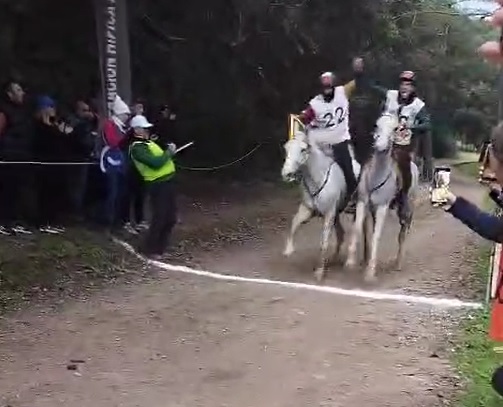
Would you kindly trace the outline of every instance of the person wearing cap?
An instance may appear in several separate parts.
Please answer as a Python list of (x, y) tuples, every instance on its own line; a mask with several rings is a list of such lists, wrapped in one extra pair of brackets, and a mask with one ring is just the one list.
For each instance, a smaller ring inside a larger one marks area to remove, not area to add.
[(352, 154), (350, 147), (351, 136), (349, 130), (349, 100), (355, 92), (361, 75), (363, 71), (363, 59), (355, 58), (352, 65), (355, 79), (342, 86), (336, 86), (336, 76), (331, 72), (325, 72), (320, 77), (321, 92), (309, 102), (308, 107), (300, 113), (299, 118), (304, 125), (308, 126), (310, 141), (319, 144), (327, 144), (331, 146), (334, 159), (340, 167), (344, 175), (346, 183), (346, 199), (340, 210), (354, 212), (356, 200), (354, 194), (357, 187), (357, 180), (354, 172)]
[(150, 130), (153, 126), (143, 115), (137, 115), (132, 118), (130, 124), (135, 139), (131, 145), (129, 151), (132, 162), (146, 183), (148, 192), (150, 196), (151, 214), (150, 225), (145, 238), (139, 249), (141, 253), (149, 257), (157, 258), (163, 255), (168, 245), (172, 230), (177, 221), (176, 210), (175, 192), (173, 181), (176, 171), (174, 156), (177, 147), (171, 143), (165, 151), (157, 144), (150, 139)]
[(125, 199), (127, 183), (126, 177), (127, 165), (126, 158), (124, 151), (127, 145), (127, 123), (131, 113), (127, 104), (117, 95), (112, 106), (112, 114), (110, 118), (105, 121), (103, 128), (104, 140), (106, 144), (101, 153), (100, 160), (100, 165), (101, 171), (105, 174), (107, 182), (107, 188), (105, 204), (105, 224), (111, 230), (123, 227), (127, 221), (127, 215), (125, 205)]
[(403, 71), (399, 76), (399, 89), (387, 89), (372, 82), (366, 78), (362, 78), (363, 86), (366, 86), (375, 91), (384, 99), (384, 113), (397, 115), (401, 124), (395, 133), (393, 143), (393, 154), (402, 176), (402, 187), (393, 205), (398, 204), (399, 211), (403, 211), (405, 217), (410, 211), (410, 206), (408, 200), (408, 192), (410, 188), (412, 180), (411, 169), (411, 163), (417, 153), (420, 142), (420, 138), (431, 130), (430, 117), (424, 101), (417, 96), (416, 89), (416, 74), (412, 71)]

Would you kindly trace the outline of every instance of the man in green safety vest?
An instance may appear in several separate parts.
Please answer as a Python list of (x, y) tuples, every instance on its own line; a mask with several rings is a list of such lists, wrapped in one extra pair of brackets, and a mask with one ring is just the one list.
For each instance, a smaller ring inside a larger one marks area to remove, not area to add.
[(154, 142), (150, 140), (150, 130), (153, 126), (143, 115), (137, 115), (131, 119), (130, 124), (134, 139), (129, 150), (131, 160), (145, 182), (150, 199), (151, 213), (151, 222), (145, 239), (139, 249), (140, 253), (151, 258), (160, 258), (168, 245), (172, 230), (177, 221), (175, 191), (173, 180), (176, 170), (173, 158), (177, 147), (171, 143), (165, 151)]

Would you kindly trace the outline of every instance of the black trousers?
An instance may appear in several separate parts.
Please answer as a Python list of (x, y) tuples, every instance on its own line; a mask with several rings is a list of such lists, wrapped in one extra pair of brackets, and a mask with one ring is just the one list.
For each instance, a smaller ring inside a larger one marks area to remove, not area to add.
[(61, 167), (49, 165), (38, 167), (35, 174), (37, 183), (37, 201), (38, 207), (36, 219), (37, 226), (55, 225), (63, 221), (63, 213), (68, 206), (68, 199), (67, 180)]
[(32, 195), (34, 183), (33, 182), (34, 171), (36, 167), (27, 165), (17, 164), (5, 164), (0, 166), (0, 225), (11, 226), (20, 223), (29, 224), (33, 223), (34, 197)]
[(353, 169), (352, 160), (349, 148), (350, 144), (349, 140), (332, 146), (334, 159), (341, 168), (343, 172), (345, 179), (347, 187), (347, 196), (351, 197), (357, 187), (357, 181)]
[[(126, 197), (126, 201), (127, 221), (131, 220), (138, 225), (144, 221), (144, 206), (146, 191), (145, 183), (141, 176), (135, 168), (131, 167), (128, 171), (127, 178), (128, 185)], [(131, 214), (131, 209), (132, 211), (132, 217)]]
[(174, 182), (173, 180), (167, 180), (149, 183), (147, 186), (150, 199), (151, 219), (150, 225), (146, 235), (145, 239), (140, 248), (141, 253), (148, 255), (159, 255), (163, 254), (167, 247), (170, 239), (172, 230), (176, 223), (177, 217), (176, 196)]

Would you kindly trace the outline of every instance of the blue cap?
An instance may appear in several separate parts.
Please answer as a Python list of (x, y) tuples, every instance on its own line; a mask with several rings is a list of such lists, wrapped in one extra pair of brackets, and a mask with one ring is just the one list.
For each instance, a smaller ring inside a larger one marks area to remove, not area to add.
[(54, 100), (50, 97), (46, 95), (42, 96), (40, 96), (37, 100), (37, 108), (40, 110), (48, 108), (55, 108), (56, 106), (56, 104)]

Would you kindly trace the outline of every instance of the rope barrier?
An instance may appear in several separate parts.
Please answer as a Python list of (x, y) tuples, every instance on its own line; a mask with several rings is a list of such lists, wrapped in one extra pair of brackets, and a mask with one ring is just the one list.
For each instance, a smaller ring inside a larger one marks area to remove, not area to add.
[(100, 163), (94, 162), (51, 162), (29, 161), (0, 161), (0, 165), (25, 165), (48, 166), (82, 166), (97, 165)]
[(181, 165), (177, 165), (178, 168), (186, 170), (195, 171), (213, 171), (229, 167), (240, 162), (247, 158), (260, 148), (263, 144), (259, 143), (251, 150), (244, 155), (230, 162), (216, 166), (210, 167), (186, 167)]
[[(30, 161), (0, 161), (0, 165), (22, 165), (45, 166), (83, 166), (100, 165), (96, 162), (52, 162)], [(209, 167), (188, 167), (180, 165), (177, 165), (178, 168), (186, 170), (195, 171), (213, 171), (229, 167), (238, 163), (244, 160), (250, 156), (258, 150), (264, 143), (259, 143), (252, 149), (242, 156), (230, 162), (223, 164), (215, 166)]]

